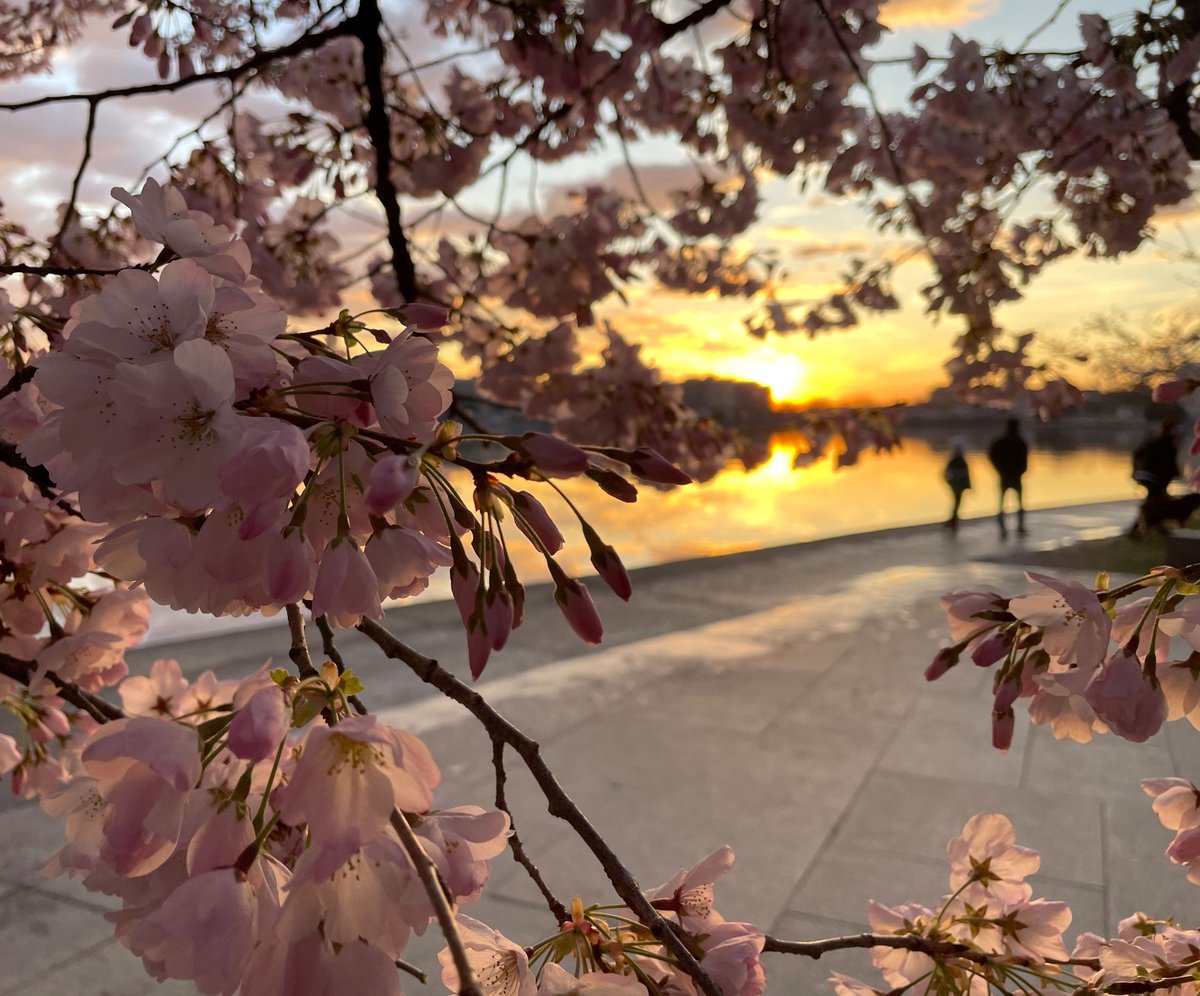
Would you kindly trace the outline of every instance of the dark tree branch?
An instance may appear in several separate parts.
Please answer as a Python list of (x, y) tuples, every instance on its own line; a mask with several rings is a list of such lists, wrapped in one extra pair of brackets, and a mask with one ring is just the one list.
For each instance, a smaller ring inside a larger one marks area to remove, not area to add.
[(293, 603), (286, 606), (286, 613), (292, 642), (289, 652), (289, 656), (302, 678), (318, 677), (319, 673), (313, 666), (305, 632), (305, 623), (299, 605)]
[(31, 465), (19, 452), (14, 444), (0, 442), (0, 462), (23, 472), (38, 490), (40, 494), (68, 514), (83, 519), (81, 512), (58, 494), (55, 483), (45, 467)]
[[(767, 935), (765, 939), (764, 952), (793, 954), (819, 959), (825, 954), (842, 950), (881, 947), (919, 952), (940, 958), (951, 957), (983, 964), (997, 962), (999, 956), (977, 950), (963, 944), (911, 934), (903, 935), (863, 933), (809, 941), (786, 941)], [(1047, 964), (1100, 969), (1097, 959), (1073, 959), (1061, 960), (1047, 959)], [(1016, 963), (1026, 967), (1034, 965), (1027, 959), (1017, 959)], [(1013, 959), (1002, 959), (1005, 964), (1013, 964)]]
[(382, 626), (370, 620), (364, 620), (357, 628), (379, 646), (386, 656), (402, 661), (421, 679), (467, 709), (483, 726), (491, 738), (513, 748), (533, 775), (547, 800), (550, 814), (567, 822), (598, 860), (619, 897), (634, 913), (707, 996), (722, 996), (721, 991), (696, 958), (684, 939), (645, 898), (635, 878), (562, 787), (542, 757), (538, 743), (528, 737), (501, 715), (478, 693), (439, 666), (437, 662), (410, 648)]
[(369, 134), (375, 157), (375, 191), (384, 211), (393, 269), (399, 292), (405, 301), (415, 301), (418, 295), (415, 267), (402, 226), (398, 194), (391, 175), (392, 163), (392, 136), (383, 77), (386, 60), (386, 52), (382, 37), (383, 23), (377, 0), (364, 0), (355, 19), (356, 33), (361, 43), (364, 74), (368, 99), (364, 123)]
[(355, 23), (352, 18), (319, 32), (304, 35), (289, 44), (279, 48), (261, 51), (244, 62), (223, 69), (199, 73), (192, 76), (158, 83), (145, 84), (85, 93), (55, 94), (18, 102), (0, 103), (0, 111), (17, 111), (68, 102), (87, 101), (95, 105), (108, 99), (131, 97), (177, 91), (201, 83), (222, 80), (233, 80), (257, 70), (278, 60), (291, 57), (320, 47), (333, 39), (354, 33)]
[(508, 841), (511, 850), (516, 861), (524, 868), (543, 896), (557, 924), (561, 924), (570, 918), (565, 906), (547, 886), (539, 870), (529, 857), (517, 833), (512, 812), (507, 803), (505, 789), (507, 777), (503, 759), (505, 744), (501, 739), (493, 737), (493, 766), (495, 770), (496, 788), (495, 805), (509, 815), (511, 832)]
[(391, 824), (415, 869), (434, 908), (437, 920), (450, 950), (459, 979), (458, 996), (483, 996), (483, 992), (473, 974), (450, 902), (439, 878), (436, 867), (426, 852), (403, 814), (397, 810), (393, 810)]
[[(63, 680), (54, 671), (47, 671), (44, 676), (56, 687), (57, 693), (63, 700), (87, 713), (98, 722), (102, 723), (125, 718), (125, 713), (118, 707), (100, 697), (84, 691), (74, 684)], [(28, 687), (37, 669), (36, 663), (15, 658), (0, 652), (0, 674)]]
[(707, 0), (675, 22), (661, 22), (661, 38), (664, 42), (698, 25), (713, 16), (721, 10), (729, 6), (732, 0)]

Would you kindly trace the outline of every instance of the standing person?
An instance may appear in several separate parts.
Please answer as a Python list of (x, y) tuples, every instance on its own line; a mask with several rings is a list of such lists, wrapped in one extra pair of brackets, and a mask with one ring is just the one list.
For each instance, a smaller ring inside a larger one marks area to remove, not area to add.
[(953, 497), (953, 501), (949, 519), (943, 524), (953, 532), (957, 532), (959, 521), (959, 512), (964, 492), (971, 489), (971, 482), (969, 468), (964, 453), (964, 444), (959, 440), (953, 440), (951, 456), (944, 470), (944, 478), (951, 490)]
[(1164, 419), (1160, 424), (1157, 434), (1143, 442), (1133, 453), (1133, 479), (1146, 489), (1146, 496), (1139, 508), (1138, 517), (1128, 533), (1135, 538), (1153, 531), (1166, 532), (1169, 522), (1184, 523), (1196, 509), (1195, 496), (1172, 498), (1168, 492), (1169, 486), (1181, 473), (1178, 461), (1178, 441), (1175, 422), (1171, 419)]
[(1017, 535), (1025, 535), (1022, 481), (1028, 462), (1028, 447), (1020, 432), (1019, 419), (1011, 418), (1007, 421), (1005, 433), (994, 440), (988, 448), (989, 460), (999, 476), (1000, 493), (999, 498), (998, 520), (1001, 537), (1007, 536), (1004, 505), (1007, 491), (1014, 490), (1017, 501)]

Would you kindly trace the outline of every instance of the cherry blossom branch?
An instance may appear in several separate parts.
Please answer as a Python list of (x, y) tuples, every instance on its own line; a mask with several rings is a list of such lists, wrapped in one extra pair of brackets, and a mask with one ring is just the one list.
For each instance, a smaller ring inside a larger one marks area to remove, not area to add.
[(509, 846), (516, 861), (524, 868), (543, 896), (556, 922), (561, 924), (570, 918), (565, 906), (547, 886), (539, 870), (529, 857), (517, 833), (512, 812), (507, 803), (505, 789), (507, 774), (504, 765), (503, 754), (505, 747), (505, 742), (493, 735), (493, 765), (496, 777), (496, 787), (495, 802), (497, 808), (509, 815), (511, 833), (508, 839)]
[(731, 0), (707, 0), (675, 22), (660, 22), (661, 28), (661, 39), (665, 42), (701, 23), (730, 5)]
[(32, 264), (0, 264), (0, 274), (6, 275), (19, 274), (38, 276), (58, 276), (69, 277), (102, 276), (115, 275), (130, 267), (106, 268), (99, 268), (75, 266), (34, 265)]
[(50, 243), (50, 254), (61, 248), (61, 243), (77, 213), (77, 201), (83, 177), (92, 154), (98, 104), (97, 100), (89, 99), (82, 154), (77, 171), (74, 176), (70, 193), (60, 226)]
[(475, 978), (457, 924), (454, 913), (438, 876), (436, 867), (426, 852), (403, 814), (398, 810), (394, 810), (391, 817), (391, 825), (396, 831), (404, 848), (415, 868), (423, 886), (434, 908), (439, 925), (449, 947), (459, 978), (458, 996), (483, 996), (483, 992)]
[(83, 519), (81, 512), (57, 493), (55, 483), (44, 466), (30, 464), (19, 452), (14, 444), (0, 441), (0, 462), (24, 473), (42, 496), (68, 514)]
[(1089, 985), (1082, 986), (1074, 991), (1074, 996), (1091, 996), (1091, 994), (1117, 994), (1121, 996), (1128, 994), (1145, 994), (1190, 984), (1194, 985), (1198, 981), (1196, 974), (1185, 974), (1166, 978), (1112, 982), (1096, 987)]
[(213, 70), (167, 81), (81, 93), (54, 94), (19, 102), (0, 103), (0, 111), (17, 111), (68, 102), (86, 101), (96, 103), (115, 98), (133, 97), (175, 91), (200, 83), (221, 80), (233, 80), (278, 60), (288, 58), (320, 47), (333, 39), (355, 33), (355, 23), (351, 18), (314, 34), (306, 34), (280, 48), (261, 51), (244, 62), (219, 70)]
[[(65, 701), (88, 713), (97, 722), (102, 723), (125, 718), (123, 710), (101, 698), (83, 690), (72, 683), (62, 680), (54, 671), (47, 671), (44, 676), (55, 685), (58, 695)], [(37, 663), (16, 658), (4, 653), (0, 653), (0, 674), (28, 687), (37, 669)]]
[(286, 613), (292, 642), (289, 652), (289, 656), (302, 678), (317, 677), (319, 672), (313, 666), (305, 632), (305, 623), (300, 610), (300, 606), (294, 603), (289, 603), (286, 607)]
[(392, 178), (391, 124), (388, 115), (383, 80), (386, 52), (381, 34), (383, 23), (377, 0), (364, 0), (355, 19), (356, 34), (361, 43), (364, 74), (368, 97), (365, 124), (375, 153), (375, 190), (384, 211), (393, 270), (401, 296), (407, 301), (414, 301), (417, 296), (416, 270), (402, 227), (398, 193)]
[(645, 898), (635, 878), (562, 787), (542, 757), (539, 744), (527, 736), (500, 714), (478, 693), (441, 667), (436, 660), (426, 657), (405, 644), (378, 623), (365, 618), (357, 629), (378, 645), (386, 656), (402, 661), (421, 679), (464, 707), (481, 722), (489, 736), (513, 748), (534, 777), (547, 800), (550, 814), (567, 822), (597, 859), (621, 900), (632, 910), (707, 996), (723, 996), (720, 990), (676, 931)]
[[(763, 952), (794, 954), (819, 959), (826, 953), (841, 950), (882, 947), (920, 952), (935, 957), (953, 957), (984, 964), (1001, 961), (1006, 964), (1013, 964), (1015, 960), (979, 951), (966, 945), (913, 934), (906, 935), (863, 933), (809, 941), (787, 941), (766, 935)], [(1058, 966), (1075, 966), (1098, 970), (1100, 966), (1098, 959), (1046, 959), (1045, 963)], [(1027, 959), (1020, 959), (1019, 964), (1035, 964)]]

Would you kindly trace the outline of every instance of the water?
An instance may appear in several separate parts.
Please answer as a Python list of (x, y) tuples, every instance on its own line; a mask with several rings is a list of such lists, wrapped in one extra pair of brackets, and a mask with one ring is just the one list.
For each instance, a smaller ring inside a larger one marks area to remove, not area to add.
[[(900, 449), (887, 454), (865, 454), (854, 468), (837, 469), (830, 459), (797, 471), (791, 466), (802, 440), (791, 434), (776, 434), (768, 462), (748, 473), (734, 464), (708, 482), (664, 492), (642, 487), (637, 503), (625, 506), (584, 481), (561, 482), (564, 490), (606, 542), (614, 546), (628, 566), (642, 566), (887, 528), (942, 521), (949, 515), (950, 495), (942, 476), (948, 452), (922, 439), (906, 439)], [(1026, 507), (1034, 509), (1094, 501), (1132, 499), (1140, 495), (1130, 477), (1130, 459), (1126, 450), (1086, 448), (1068, 451), (1032, 450), (1024, 490)], [(995, 515), (998, 481), (983, 452), (967, 452), (974, 488), (965, 495), (960, 515), (968, 517)], [(569, 571), (589, 572), (588, 553), (577, 530), (558, 558)], [(529, 485), (555, 515), (566, 507), (543, 485)], [(541, 578), (546, 575), (537, 558), (525, 558), (513, 550), (514, 560)]]
[[(625, 504), (610, 497), (586, 480), (556, 482), (607, 543), (615, 547), (625, 564), (631, 568), (881, 529), (941, 521), (948, 515), (951, 497), (942, 477), (948, 447), (910, 438), (889, 454), (865, 454), (854, 468), (837, 469), (829, 459), (802, 470), (791, 469), (801, 438), (786, 433), (773, 436), (770, 460), (749, 473), (734, 464), (708, 482), (667, 491), (641, 486), (637, 503)], [(1094, 447), (1069, 450), (1032, 449), (1024, 487), (1026, 508), (1034, 509), (1094, 501), (1132, 499), (1140, 494), (1131, 481), (1129, 451)], [(537, 496), (557, 520), (568, 542), (556, 559), (572, 575), (592, 574), (588, 551), (570, 510), (549, 485), (517, 482)], [(967, 453), (974, 488), (966, 494), (960, 514), (966, 518), (995, 515), (998, 482), (980, 447)], [(150, 643), (171, 640), (214, 630), (213, 619), (155, 609)], [(509, 522), (504, 529), (510, 553), (521, 577), (529, 584), (549, 579), (544, 561)], [(450, 597), (445, 573), (434, 577), (423, 599)], [(262, 617), (217, 620), (216, 630), (263, 625)], [(470, 476), (451, 475), (470, 502)]]

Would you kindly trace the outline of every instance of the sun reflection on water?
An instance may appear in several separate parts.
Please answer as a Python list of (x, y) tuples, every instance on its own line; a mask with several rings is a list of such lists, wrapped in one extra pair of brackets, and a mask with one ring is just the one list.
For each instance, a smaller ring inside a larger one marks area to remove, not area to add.
[[(614, 546), (627, 565), (633, 567), (715, 555), (865, 531), (941, 520), (948, 513), (949, 497), (942, 475), (947, 453), (921, 439), (905, 439), (902, 448), (890, 454), (865, 454), (857, 466), (839, 470), (830, 458), (793, 471), (793, 458), (803, 450), (802, 436), (782, 432), (772, 437), (769, 460), (748, 473), (735, 463), (706, 483), (667, 491), (641, 486), (637, 503), (626, 505), (611, 498), (586, 481), (565, 481), (558, 484), (606, 542)], [(1098, 449), (1082, 449), (1066, 452), (1032, 451), (1026, 483), (1026, 506), (1032, 508), (1137, 496), (1129, 475), (1129, 457), (1123, 452)], [(557, 557), (566, 570), (580, 575), (592, 572), (580, 529), (571, 526), (571, 512), (547, 484), (525, 484), (559, 521), (568, 545)], [(962, 514), (967, 517), (994, 514), (997, 481), (983, 453), (968, 453), (974, 488), (964, 499)], [(505, 532), (517, 568), (530, 582), (547, 578), (544, 562), (510, 525)]]

